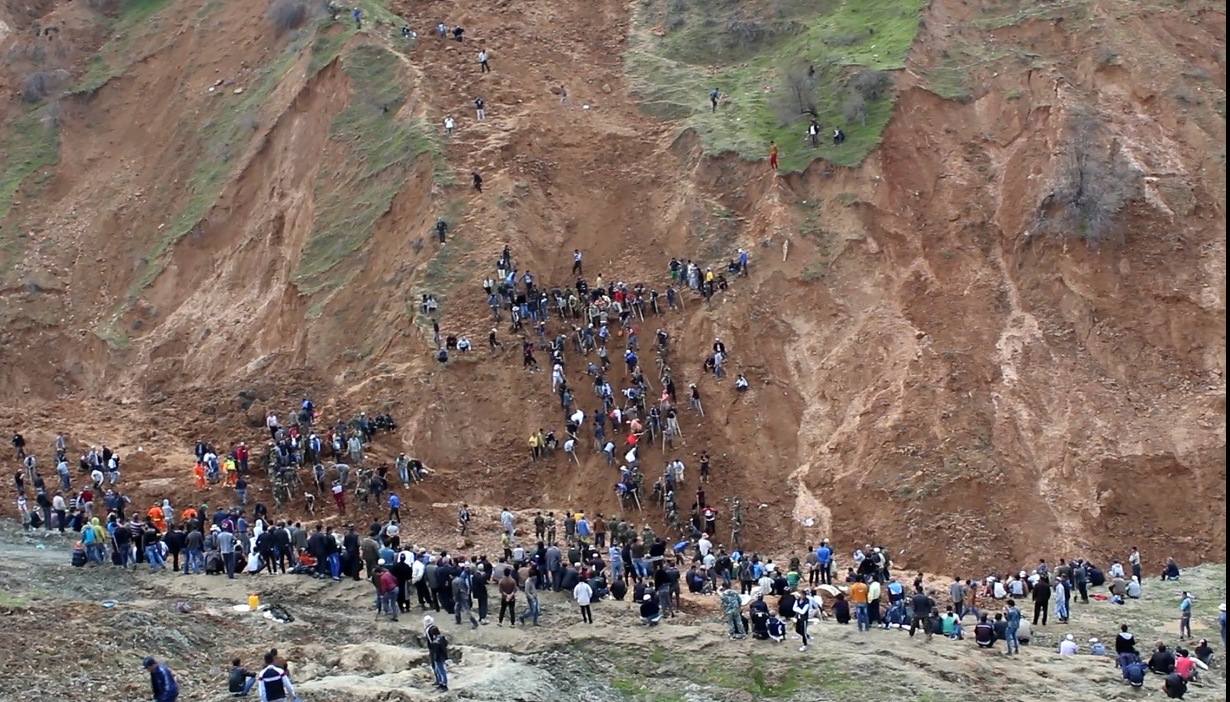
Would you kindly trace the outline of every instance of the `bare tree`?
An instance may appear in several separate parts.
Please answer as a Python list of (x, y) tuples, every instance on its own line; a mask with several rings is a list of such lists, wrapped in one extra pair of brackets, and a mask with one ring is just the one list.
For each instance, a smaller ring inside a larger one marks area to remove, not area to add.
[(276, 36), (281, 37), (285, 32), (302, 27), (308, 17), (308, 10), (307, 3), (303, 0), (275, 0), (269, 8), (266, 14), (267, 20), (273, 28)]
[(859, 92), (850, 92), (843, 103), (842, 108), (843, 117), (847, 123), (858, 122), (865, 127), (867, 115), (867, 102)]
[(1124, 153), (1122, 145), (1106, 128), (1100, 117), (1092, 110), (1079, 107), (1070, 110), (1064, 131), (1065, 142), (1056, 184), (1038, 206), (1036, 221), (1040, 228), (1064, 235), (1075, 236), (1093, 244), (1115, 233), (1119, 213), (1130, 202), (1141, 195), (1141, 174)]
[(784, 126), (796, 121), (803, 115), (817, 116), (818, 110), (813, 67), (804, 61), (799, 61), (789, 66), (781, 73), (779, 89), (774, 92), (771, 104), (778, 119), (779, 126)]

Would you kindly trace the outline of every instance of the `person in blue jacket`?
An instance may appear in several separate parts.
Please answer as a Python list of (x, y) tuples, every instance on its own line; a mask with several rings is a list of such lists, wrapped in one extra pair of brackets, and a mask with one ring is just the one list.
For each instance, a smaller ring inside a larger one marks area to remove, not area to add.
[(177, 702), (179, 694), (179, 689), (171, 670), (164, 664), (159, 663), (151, 656), (147, 656), (143, 662), (143, 668), (150, 673), (151, 688), (154, 702)]

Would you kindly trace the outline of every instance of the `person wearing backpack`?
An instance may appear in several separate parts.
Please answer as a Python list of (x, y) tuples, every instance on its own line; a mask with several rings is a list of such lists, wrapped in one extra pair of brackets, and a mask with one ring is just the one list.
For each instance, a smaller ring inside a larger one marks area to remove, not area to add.
[(448, 641), (442, 631), (435, 625), (433, 617), (425, 615), (423, 619), (425, 639), (429, 654), (430, 663), (435, 680), (435, 687), (441, 691), (448, 691), (447, 671), (445, 664), (448, 658)]

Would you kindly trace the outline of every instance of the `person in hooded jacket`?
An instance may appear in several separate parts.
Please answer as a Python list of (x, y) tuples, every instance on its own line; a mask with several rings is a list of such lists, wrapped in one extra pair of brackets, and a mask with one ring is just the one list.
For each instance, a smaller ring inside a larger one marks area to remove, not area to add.
[(1117, 656), (1124, 653), (1130, 653), (1140, 655), (1136, 647), (1136, 642), (1133, 634), (1129, 632), (1127, 624), (1121, 624), (1120, 631), (1115, 639), (1115, 652)]
[(423, 619), (424, 623), (424, 636), (429, 654), (429, 659), (435, 680), (435, 687), (441, 691), (448, 691), (448, 685), (446, 663), (448, 656), (448, 640), (435, 623), (433, 617), (425, 615)]

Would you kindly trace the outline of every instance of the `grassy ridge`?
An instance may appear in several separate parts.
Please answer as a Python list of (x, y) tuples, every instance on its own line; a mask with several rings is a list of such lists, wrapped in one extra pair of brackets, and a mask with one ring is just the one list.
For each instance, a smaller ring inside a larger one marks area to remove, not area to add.
[(427, 153), (438, 162), (442, 152), (434, 130), (423, 122), (398, 113), (406, 100), (405, 81), (400, 58), (381, 46), (363, 43), (343, 56), (341, 65), (351, 84), (350, 103), (335, 117), (330, 129), (330, 148), (345, 153), (320, 170), (315, 183), (316, 215), (312, 232), (305, 245), (295, 280), (301, 291), (311, 296), (343, 284), (349, 275), (343, 263), (367, 242), (377, 221), (390, 209), (394, 197), (403, 188), (418, 158)]
[[(308, 80), (335, 59), (353, 36), (373, 31), (390, 32), (401, 20), (377, 0), (361, 0), (357, 3), (367, 19), (362, 30), (356, 30), (347, 16), (336, 22), (313, 11), (306, 25), (294, 33), (291, 39), (272, 60), (257, 69), (250, 83), (242, 94), (233, 97), (228, 90), (215, 99), (204, 122), (194, 115), (190, 124), (187, 115), (179, 130), (193, 144), (198, 155), (193, 164), (188, 186), (188, 199), (174, 214), (163, 235), (143, 259), (143, 268), (128, 291), (130, 300), (155, 281), (165, 268), (167, 255), (179, 240), (207, 217), (226, 185), (247, 165), (243, 156), (260, 129), (264, 104), (308, 51)], [(173, 0), (135, 0), (125, 6), (115, 25), (116, 38), (100, 56), (125, 56), (137, 38), (152, 31), (149, 27), (158, 23), (144, 21), (159, 14)], [(103, 59), (94, 63), (76, 90), (96, 90), (109, 79), (126, 71), (132, 64)], [(380, 18), (386, 27), (376, 31), (371, 21)], [(217, 6), (208, 2), (200, 12)]]
[[(59, 160), (59, 131), (45, 119), (48, 107), (44, 105), (23, 112), (0, 132), (0, 224), (8, 218), (17, 195), (28, 182), (40, 172), (55, 165)], [(23, 255), (26, 249), (25, 230), (20, 227), (9, 227), (0, 238), (0, 280), (4, 279)]]
[[(733, 152), (750, 159), (766, 159), (770, 140), (777, 140), (782, 170), (801, 169), (817, 157), (839, 164), (857, 164), (878, 144), (897, 98), (891, 88), (853, 109), (853, 74), (859, 70), (887, 71), (901, 68), (917, 32), (925, 0), (781, 0), (775, 4), (742, 0), (642, 0), (625, 65), (632, 77), (634, 89), (648, 112), (696, 130), (707, 150), (713, 153)], [(816, 71), (804, 88), (825, 136), (840, 125), (848, 136), (845, 144), (835, 147), (830, 140), (813, 150), (803, 137), (809, 118), (791, 104), (790, 92), (811, 65)], [(708, 93), (716, 88), (729, 100), (711, 115)]]

